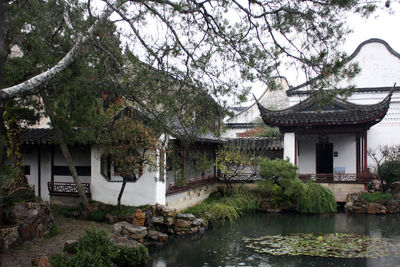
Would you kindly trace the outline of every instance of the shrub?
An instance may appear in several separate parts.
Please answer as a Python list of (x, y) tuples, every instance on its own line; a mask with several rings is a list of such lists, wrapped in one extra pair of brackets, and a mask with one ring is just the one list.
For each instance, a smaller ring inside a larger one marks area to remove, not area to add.
[(310, 181), (306, 183), (297, 178), (293, 179), (279, 179), (279, 185), (270, 181), (264, 180), (258, 183), (260, 190), (269, 194), (269, 199), (275, 208), (290, 208), (302, 213), (327, 213), (336, 211), (336, 201), (332, 193), (329, 189), (325, 188), (318, 184)]
[(306, 183), (306, 189), (303, 195), (298, 199), (297, 206), (297, 210), (302, 213), (323, 213), (336, 212), (337, 207), (335, 198), (332, 192), (328, 189), (318, 184), (310, 181)]
[(52, 225), (49, 230), (49, 231), (45, 236), (45, 238), (49, 238), (53, 237), (57, 235), (61, 232), (61, 228), (57, 225), (56, 224), (52, 224)]
[(262, 159), (260, 165), (260, 174), (261, 178), (266, 179), (272, 180), (283, 179), (293, 179), (298, 177), (297, 172), (297, 166), (295, 166), (288, 161), (287, 160), (277, 159), (272, 160), (268, 159)]
[(260, 198), (256, 196), (244, 188), (238, 191), (227, 191), (223, 197), (217, 192), (210, 194), (209, 198), (204, 201), (198, 205), (188, 208), (183, 211), (185, 213), (191, 213), (208, 221), (223, 220), (221, 221), (229, 220), (230, 222), (238, 218), (242, 214), (246, 213), (250, 213), (256, 211), (260, 204)]
[(386, 182), (386, 188), (390, 187), (391, 184), (396, 181), (400, 181), (400, 161), (398, 160), (387, 160), (380, 166), (379, 171), (379, 175), (380, 179)]
[(369, 202), (382, 202), (389, 201), (392, 199), (392, 195), (389, 193), (376, 192), (374, 193), (363, 193), (361, 194), (361, 198)]
[(93, 228), (86, 231), (86, 234), (76, 243), (66, 248), (66, 252), (74, 254), (70, 256), (63, 254), (59, 254), (51, 257), (50, 259), (51, 265), (55, 267), (60, 266), (74, 266), (78, 267), (83, 266), (136, 266), (147, 262), (149, 258), (147, 248), (141, 245), (136, 248), (123, 247), (112, 243), (108, 235), (105, 231), (98, 231)]

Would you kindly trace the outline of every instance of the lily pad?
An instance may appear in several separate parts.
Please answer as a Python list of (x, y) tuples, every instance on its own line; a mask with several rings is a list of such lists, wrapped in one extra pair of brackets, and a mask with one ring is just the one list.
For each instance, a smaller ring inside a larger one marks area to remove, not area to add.
[(279, 235), (269, 235), (257, 238), (248, 238), (244, 239), (247, 248), (251, 249), (259, 253), (267, 253), (273, 255), (288, 255), (295, 256), (302, 255), (324, 257), (349, 258), (374, 258), (386, 256), (400, 256), (400, 248), (399, 244), (394, 244), (392, 240), (387, 238), (372, 238), (364, 235), (340, 233), (326, 234), (315, 234), (299, 233), (301, 234)]

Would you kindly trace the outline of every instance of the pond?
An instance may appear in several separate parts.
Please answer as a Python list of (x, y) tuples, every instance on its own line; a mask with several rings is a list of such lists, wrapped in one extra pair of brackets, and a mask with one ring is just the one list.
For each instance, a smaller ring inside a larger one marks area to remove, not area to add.
[(313, 233), (317, 234), (340, 233), (353, 233), (368, 236), (374, 238), (390, 238), (390, 242), (400, 245), (400, 216), (394, 215), (379, 216), (371, 215), (351, 215), (343, 213), (324, 215), (276, 214), (259, 213), (244, 216), (233, 223), (215, 224), (202, 235), (190, 236), (180, 236), (171, 238), (166, 247), (150, 249), (152, 259), (148, 266), (156, 267), (173, 266), (375, 266), (400, 266), (400, 257), (395, 255), (378, 258), (341, 258), (306, 256), (275, 256), (268, 254), (256, 252), (246, 247), (244, 239), (278, 234), (285, 235), (296, 233)]

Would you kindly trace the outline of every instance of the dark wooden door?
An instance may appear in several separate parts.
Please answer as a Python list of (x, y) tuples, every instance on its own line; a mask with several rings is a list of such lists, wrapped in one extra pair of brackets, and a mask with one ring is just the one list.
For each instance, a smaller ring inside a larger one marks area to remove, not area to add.
[(316, 146), (316, 173), (332, 174), (333, 172), (333, 144), (331, 143), (317, 143)]

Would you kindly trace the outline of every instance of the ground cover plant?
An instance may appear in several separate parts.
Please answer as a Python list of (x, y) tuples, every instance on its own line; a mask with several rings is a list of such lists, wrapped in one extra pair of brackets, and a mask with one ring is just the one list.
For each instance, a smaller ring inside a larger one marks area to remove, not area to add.
[(54, 267), (63, 266), (72, 266), (76, 267), (85, 266), (94, 266), (98, 267), (103, 266), (137, 266), (143, 264), (149, 260), (148, 252), (146, 247), (142, 245), (135, 247), (125, 247), (113, 244), (107, 232), (93, 228), (92, 229), (87, 230), (85, 235), (77, 242), (65, 247), (65, 253), (55, 255), (50, 258), (51, 265)]
[(279, 159), (270, 160), (268, 159), (262, 159), (260, 166), (260, 175), (262, 179), (261, 181), (257, 182), (258, 188), (264, 196), (269, 199), (274, 208), (293, 210), (303, 213), (327, 213), (336, 211), (336, 202), (332, 192), (328, 189), (316, 183), (309, 181), (305, 183), (298, 178), (297, 167), (285, 160)]
[(223, 222), (227, 220), (231, 222), (239, 217), (244, 214), (249, 213), (255, 212), (258, 208), (260, 204), (260, 198), (256, 195), (245, 188), (241, 188), (243, 189), (237, 190), (225, 191), (223, 195), (219, 192), (215, 192), (210, 195), (210, 197), (198, 205), (185, 209), (182, 213), (191, 213), (208, 221), (215, 221), (219, 220), (223, 221)]
[(302, 255), (324, 257), (349, 258), (374, 258), (392, 255), (400, 255), (400, 251), (399, 246), (395, 244), (389, 238), (372, 238), (367, 236), (355, 234), (336, 233), (328, 234), (298, 233), (300, 234), (280, 235), (270, 235), (257, 238), (250, 238), (244, 240), (246, 247), (260, 253), (267, 253), (273, 255), (284, 255), (297, 256)]
[(392, 195), (389, 193), (376, 192), (372, 193), (362, 193), (360, 197), (368, 202), (373, 202), (373, 203), (389, 201), (392, 199)]

